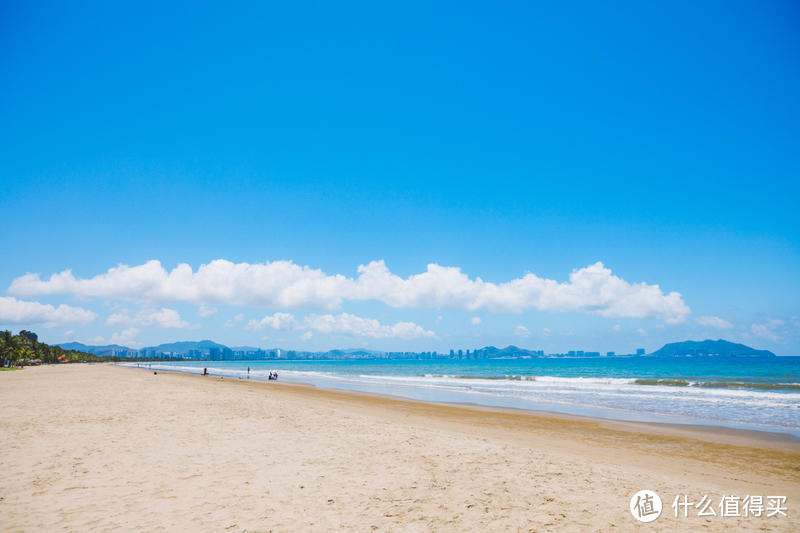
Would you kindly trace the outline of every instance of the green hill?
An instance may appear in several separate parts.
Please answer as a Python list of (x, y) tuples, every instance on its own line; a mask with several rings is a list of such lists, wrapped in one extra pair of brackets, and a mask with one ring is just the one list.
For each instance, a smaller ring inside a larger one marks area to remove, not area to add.
[(652, 357), (708, 356), (731, 357), (775, 357), (774, 353), (767, 350), (759, 350), (742, 344), (734, 343), (721, 339), (718, 340), (688, 341), (669, 343), (655, 352), (648, 355)]

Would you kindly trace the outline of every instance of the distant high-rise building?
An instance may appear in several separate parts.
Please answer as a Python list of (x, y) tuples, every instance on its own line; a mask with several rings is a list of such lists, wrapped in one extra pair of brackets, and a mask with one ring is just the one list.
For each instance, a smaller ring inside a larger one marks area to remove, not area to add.
[(638, 348), (636, 351), (636, 355), (638, 356), (642, 356), (646, 353), (644, 348)]
[(610, 357), (615, 356), (615, 352), (611, 351), (610, 351), (606, 353), (606, 356)]

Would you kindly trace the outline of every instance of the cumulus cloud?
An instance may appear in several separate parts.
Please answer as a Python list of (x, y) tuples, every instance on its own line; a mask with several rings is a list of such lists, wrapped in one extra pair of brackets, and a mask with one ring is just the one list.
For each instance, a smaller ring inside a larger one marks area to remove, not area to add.
[(306, 316), (302, 327), (307, 328), (311, 331), (324, 334), (340, 334), (378, 339), (395, 338), (405, 339), (424, 338), (436, 338), (434, 331), (426, 330), (414, 323), (401, 321), (391, 325), (384, 325), (375, 319), (359, 317), (348, 313), (342, 313), (337, 315), (330, 314), (320, 315), (310, 315)]
[(215, 314), (218, 310), (215, 306), (201, 305), (197, 311), (197, 315), (202, 318), (206, 318), (211, 316)]
[(39, 274), (26, 274), (13, 280), (8, 290), (10, 294), (23, 295), (71, 294), (75, 296), (157, 303), (166, 302), (182, 302), (200, 305), (222, 304), (285, 308), (339, 309), (346, 300), (378, 300), (392, 307), (453, 308), (472, 311), (483, 310), (500, 313), (520, 313), (529, 309), (594, 313), (605, 317), (660, 318), (672, 323), (682, 322), (690, 311), (678, 292), (664, 293), (658, 285), (628, 282), (616, 276), (600, 262), (573, 271), (566, 282), (543, 278), (531, 273), (503, 283), (486, 282), (480, 278), (471, 278), (459, 268), (429, 264), (426, 271), (403, 278), (390, 272), (384, 261), (374, 261), (358, 267), (358, 276), (353, 278), (339, 274), (329, 275), (321, 270), (282, 261), (253, 264), (232, 262), (220, 259), (201, 265), (195, 272), (189, 264), (181, 264), (168, 272), (156, 259), (134, 267), (120, 265), (91, 278), (76, 278), (69, 269), (43, 280)]
[(751, 329), (752, 334), (759, 337), (765, 338), (774, 342), (780, 341), (782, 337), (779, 331), (785, 325), (785, 321), (780, 319), (770, 318), (765, 323), (757, 324), (752, 324)]
[(269, 328), (275, 330), (286, 330), (291, 329), (296, 326), (296, 321), (294, 315), (287, 313), (279, 312), (264, 317), (260, 320), (250, 320), (245, 328), (249, 330), (259, 330)]
[(183, 320), (178, 312), (172, 309), (166, 308), (152, 310), (142, 310), (136, 313), (132, 313), (124, 309), (109, 316), (106, 321), (106, 325), (118, 325), (127, 326), (131, 325), (146, 326), (155, 326), (165, 328), (186, 328), (191, 326), (189, 323)]
[(250, 320), (244, 328), (248, 330), (260, 330), (267, 329), (304, 331), (300, 338), (307, 341), (314, 333), (329, 334), (340, 334), (352, 336), (383, 339), (388, 338), (400, 338), (404, 339), (421, 338), (436, 338), (435, 333), (427, 330), (412, 322), (398, 322), (393, 325), (384, 325), (375, 319), (361, 317), (347, 313), (319, 315), (315, 314), (307, 315), (299, 322), (291, 313), (277, 312), (257, 320)]
[(240, 314), (235, 315), (232, 319), (227, 320), (224, 325), (224, 327), (230, 328), (235, 327), (237, 323), (242, 321), (244, 318), (244, 314), (238, 313)]
[(726, 320), (719, 317), (713, 316), (701, 316), (696, 319), (697, 323), (703, 326), (711, 327), (717, 329), (724, 330), (733, 328), (733, 324)]
[(529, 330), (529, 329), (524, 326), (520, 325), (519, 325), (514, 328), (514, 334), (520, 337), (526, 338), (530, 336), (531, 334)]
[(139, 332), (138, 328), (132, 327), (134, 328), (129, 328), (117, 333), (113, 333), (110, 339), (110, 344), (117, 344), (132, 348), (137, 348), (141, 347), (141, 343), (134, 341)]
[(0, 324), (10, 324), (41, 325), (48, 328), (63, 326), (67, 324), (91, 322), (97, 316), (94, 312), (82, 308), (68, 306), (63, 304), (56, 307), (49, 304), (42, 304), (38, 302), (19, 300), (13, 297), (0, 297)]

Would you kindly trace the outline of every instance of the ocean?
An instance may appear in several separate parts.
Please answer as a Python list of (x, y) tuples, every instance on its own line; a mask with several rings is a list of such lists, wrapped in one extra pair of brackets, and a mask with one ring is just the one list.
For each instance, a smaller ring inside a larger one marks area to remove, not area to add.
[(247, 367), (251, 368), (250, 379), (266, 379), (271, 370), (277, 371), (281, 381), (305, 383), (320, 387), (368, 392), (428, 401), (452, 402), (548, 411), (618, 420), (709, 425), (793, 434), (800, 437), (800, 357), (727, 358), (548, 358), (473, 360), (454, 360), (230, 361), (207, 361), (139, 363), (156, 369), (200, 374), (206, 367), (211, 375), (247, 380)]

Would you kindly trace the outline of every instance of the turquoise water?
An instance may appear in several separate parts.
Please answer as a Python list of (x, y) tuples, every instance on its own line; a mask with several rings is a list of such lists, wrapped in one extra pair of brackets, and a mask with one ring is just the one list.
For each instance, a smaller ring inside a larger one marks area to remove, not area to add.
[(250, 366), (250, 379), (266, 379), (270, 370), (279, 371), (280, 380), (307, 383), (321, 387), (386, 394), (421, 400), (455, 402), (550, 411), (623, 420), (714, 425), (788, 433), (800, 437), (800, 357), (771, 358), (543, 358), (488, 360), (443, 360), (435, 361), (401, 360), (295, 361), (216, 361), (153, 363), (151, 368), (200, 374), (205, 367), (213, 375), (245, 379)]

